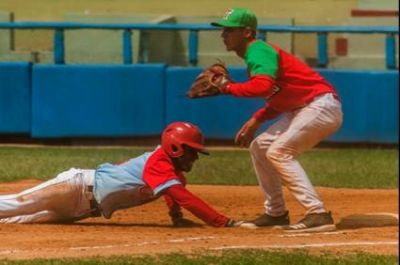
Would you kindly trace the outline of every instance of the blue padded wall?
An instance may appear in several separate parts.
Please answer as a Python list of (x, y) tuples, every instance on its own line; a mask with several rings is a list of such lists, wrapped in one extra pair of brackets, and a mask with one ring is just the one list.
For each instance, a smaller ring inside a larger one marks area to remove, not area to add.
[(32, 137), (63, 137), (86, 136), (130, 136), (157, 135), (164, 127), (164, 96), (163, 92), (165, 65), (154, 65), (149, 64), (145, 65), (37, 65), (33, 66), (32, 97)]
[(30, 133), (31, 107), (31, 64), (26, 62), (22, 62), (20, 63), (0, 63), (0, 133)]
[(399, 102), (398, 71), (365, 71), (337, 70), (321, 70), (320, 73), (335, 86), (341, 98), (344, 116), (343, 124), (340, 130), (328, 139), (336, 142), (361, 142), (384, 143), (398, 143), (399, 127)]
[[(161, 64), (155, 65), (31, 65), (27, 63), (1, 63), (0, 68), (0, 133), (31, 133), (32, 137), (44, 138), (48, 137), (139, 136), (159, 135), (167, 123), (178, 120), (184, 120), (198, 124), (202, 129), (207, 138), (232, 139), (245, 121), (259, 108), (264, 105), (263, 99), (247, 99), (223, 96), (199, 99), (188, 99), (185, 94), (193, 80), (202, 69), (197, 67), (167, 67)], [(399, 125), (398, 127), (399, 112), (398, 71), (365, 71), (325, 69), (319, 71), (336, 87), (342, 100), (344, 115), (344, 125), (326, 141), (339, 142), (398, 143)], [(236, 81), (246, 81), (245, 68), (231, 68), (230, 72)], [(262, 130), (266, 128), (271, 122), (264, 124)]]

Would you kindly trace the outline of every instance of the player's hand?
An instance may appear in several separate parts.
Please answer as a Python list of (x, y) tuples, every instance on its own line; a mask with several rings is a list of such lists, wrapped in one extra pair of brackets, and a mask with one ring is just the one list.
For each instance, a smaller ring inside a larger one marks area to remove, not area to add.
[(253, 139), (255, 134), (257, 130), (261, 125), (261, 123), (254, 118), (252, 117), (246, 122), (238, 132), (236, 135), (235, 139), (235, 143), (242, 147), (248, 147)]
[(200, 226), (200, 225), (188, 219), (182, 218), (176, 218), (172, 220), (173, 226), (176, 227), (180, 228), (185, 227), (196, 227)]

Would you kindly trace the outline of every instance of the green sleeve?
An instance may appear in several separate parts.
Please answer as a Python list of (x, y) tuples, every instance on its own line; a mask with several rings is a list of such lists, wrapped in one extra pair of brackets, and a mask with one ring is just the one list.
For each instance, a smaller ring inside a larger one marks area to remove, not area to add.
[(258, 75), (268, 75), (276, 79), (278, 68), (278, 55), (276, 51), (272, 47), (265, 43), (260, 41), (256, 41), (255, 43), (251, 44), (246, 52), (245, 57), (245, 61), (251, 76)]

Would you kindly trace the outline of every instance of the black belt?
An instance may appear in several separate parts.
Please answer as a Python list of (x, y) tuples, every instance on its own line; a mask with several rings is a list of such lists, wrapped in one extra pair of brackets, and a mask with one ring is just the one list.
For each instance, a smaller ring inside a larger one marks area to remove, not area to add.
[(97, 217), (101, 216), (101, 212), (99, 208), (99, 206), (97, 202), (94, 197), (93, 192), (93, 185), (88, 185), (87, 188), (88, 192), (91, 192), (92, 194), (92, 198), (89, 200), (91, 212), (91, 216), (96, 217)]

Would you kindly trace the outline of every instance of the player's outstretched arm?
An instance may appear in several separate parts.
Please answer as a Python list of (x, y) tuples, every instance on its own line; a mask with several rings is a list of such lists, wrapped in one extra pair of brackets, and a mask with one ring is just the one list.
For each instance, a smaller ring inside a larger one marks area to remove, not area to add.
[(232, 225), (237, 223), (225, 216), (219, 213), (202, 200), (193, 194), (181, 185), (175, 185), (170, 187), (164, 191), (164, 195), (169, 196), (177, 204), (181, 207), (185, 208), (197, 217), (202, 220), (206, 223), (212, 226), (217, 227), (234, 226)]

